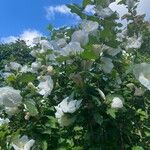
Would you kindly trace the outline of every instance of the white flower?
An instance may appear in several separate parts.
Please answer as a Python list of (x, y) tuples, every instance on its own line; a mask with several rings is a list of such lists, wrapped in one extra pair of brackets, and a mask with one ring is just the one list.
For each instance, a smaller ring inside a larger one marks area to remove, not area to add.
[(7, 65), (5, 65), (5, 71), (8, 71), (13, 70), (17, 71), (22, 67), (19, 63), (13, 62), (11, 62)]
[(12, 73), (8, 72), (4, 72), (4, 74), (3, 72), (1, 76), (5, 79), (6, 79), (10, 76), (16, 76)]
[(122, 42), (123, 40), (127, 35), (127, 30), (124, 29), (122, 32), (116, 34), (117, 38), (116, 37), (117, 41), (118, 41)]
[(64, 38), (60, 38), (62, 39), (59, 39), (56, 41), (56, 45), (60, 48), (62, 48), (66, 46), (67, 44), (65, 39)]
[(45, 52), (49, 49), (53, 49), (53, 47), (51, 43), (49, 41), (45, 40), (41, 40), (40, 42), (43, 52)]
[(114, 108), (122, 108), (123, 107), (123, 103), (121, 99), (118, 97), (114, 97), (112, 100), (111, 107)]
[(34, 61), (31, 65), (31, 68), (33, 72), (34, 72), (38, 71), (41, 67), (41, 62), (39, 61), (35, 62)]
[(150, 64), (144, 63), (139, 64), (135, 65), (134, 69), (133, 70), (133, 74), (135, 75), (136, 79), (140, 81), (141, 84), (145, 86), (149, 91), (150, 89)]
[(50, 55), (46, 55), (46, 59), (52, 61), (56, 61), (54, 60), (58, 57), (54, 54), (48, 54)]
[(1, 87), (0, 90), (0, 94), (1, 92), (0, 97), (0, 104), (4, 105), (6, 107), (10, 107), (10, 108), (18, 106), (21, 102), (22, 98), (20, 94), (20, 91), (18, 90), (13, 89), (15, 88), (9, 87)]
[(55, 106), (56, 111), (55, 115), (58, 120), (58, 121), (61, 125), (62, 126), (67, 126), (73, 122), (74, 122), (75, 118), (76, 117), (69, 117), (68, 114), (64, 114), (67, 113), (74, 113), (78, 108), (79, 110), (79, 108), (81, 104), (82, 100), (73, 100), (69, 101), (69, 97), (65, 98), (60, 104), (57, 105), (59, 106)]
[(91, 15), (95, 14), (95, 9), (94, 11), (95, 5), (87, 5), (83, 11), (85, 13), (89, 15)]
[(97, 6), (95, 9), (95, 11), (98, 16), (98, 17), (103, 18), (109, 17), (110, 16), (114, 13), (111, 8), (108, 7), (104, 8), (101, 6)]
[(48, 97), (46, 96), (50, 95), (51, 92), (53, 88), (53, 81), (51, 77), (52, 76), (43, 76), (41, 80), (40, 78), (40, 82), (38, 86), (38, 90), (39, 94), (45, 96), (43, 97)]
[(18, 136), (18, 139), (17, 139), (13, 142), (12, 143), (13, 148), (16, 150), (30, 150), (33, 146), (35, 142), (36, 141), (32, 139), (30, 140), (27, 138), (29, 137), (25, 135), (20, 138)]
[(8, 124), (10, 121), (7, 117), (6, 119), (0, 118), (0, 126), (4, 124)]
[(22, 66), (20, 72), (23, 73), (31, 72), (31, 67), (30, 69), (27, 65), (23, 65), (25, 66)]
[(16, 71), (20, 69), (22, 66), (18, 63), (14, 62), (10, 62), (10, 67), (12, 70), (16, 70)]
[(126, 49), (130, 49), (134, 48), (135, 49), (139, 49), (141, 47), (142, 41), (142, 36), (138, 37), (138, 38), (134, 36), (135, 37), (131, 37), (127, 38), (127, 42)]
[(17, 112), (18, 112), (18, 107), (17, 106), (15, 107), (5, 107), (5, 112), (9, 115), (11, 116)]
[(99, 26), (100, 25), (96, 22), (92, 21), (84, 20), (81, 25), (82, 29), (86, 32), (89, 33), (94, 33), (96, 30), (97, 32), (97, 30)]
[(108, 54), (112, 56), (115, 56), (123, 50), (119, 47), (117, 48), (109, 48), (107, 51)]
[(135, 89), (134, 96), (140, 96), (144, 95), (144, 91), (145, 92), (141, 87), (139, 88), (135, 86)]
[(77, 30), (79, 31), (75, 31), (72, 35), (71, 40), (71, 42), (76, 42), (80, 43), (81, 46), (85, 46), (89, 41), (88, 33), (83, 30)]
[(85, 49), (81, 48), (80, 43), (76, 42), (71, 42), (65, 46), (61, 51), (60, 54), (64, 56), (72, 55), (76, 55), (75, 54), (83, 52), (84, 50)]
[(136, 0), (126, 0), (126, 6), (127, 4), (129, 9), (133, 8), (136, 2), (134, 1)]
[(10, 71), (10, 66), (9, 65), (5, 65), (5, 71)]
[(110, 73), (112, 70), (114, 66), (112, 62), (112, 59), (106, 57), (102, 57), (101, 60), (103, 64), (102, 63), (102, 68), (105, 74), (106, 73)]
[(61, 112), (68, 113), (73, 113), (79, 108), (82, 101), (80, 100), (73, 100), (69, 101), (69, 97), (65, 98), (60, 104), (59, 103), (57, 107), (63, 111)]
[(41, 37), (37, 37), (33, 39), (33, 44), (36, 44), (40, 43), (41, 39)]
[(18, 105), (22, 104), (21, 103), (22, 98), (20, 94), (20, 91), (18, 90), (16, 90), (11, 87), (1, 87), (0, 90), (0, 94), (1, 92), (0, 97), (0, 105), (4, 106), (5, 108), (6, 113), (9, 115), (16, 113), (18, 109)]
[(33, 50), (30, 52), (31, 56), (36, 57), (37, 53), (37, 51), (35, 50)]

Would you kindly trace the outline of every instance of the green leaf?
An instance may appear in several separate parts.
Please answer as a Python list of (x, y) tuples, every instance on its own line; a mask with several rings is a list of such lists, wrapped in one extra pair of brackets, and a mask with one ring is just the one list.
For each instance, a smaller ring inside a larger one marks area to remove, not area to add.
[(46, 126), (47, 124), (52, 128), (56, 128), (56, 119), (54, 117), (50, 116), (48, 116), (48, 123), (47, 121)]
[(33, 82), (36, 78), (35, 74), (29, 73), (24, 73), (17, 76), (17, 81), (20, 82), (24, 83)]
[(94, 118), (96, 122), (100, 125), (103, 123), (103, 116), (101, 116), (97, 111), (94, 115)]
[(99, 56), (95, 53), (94, 52), (92, 49), (92, 47), (93, 46), (90, 45), (86, 46), (84, 51), (81, 55), (81, 56), (83, 59), (94, 60), (98, 59)]
[(49, 31), (52, 31), (53, 29), (53, 25), (51, 24), (49, 24), (47, 28), (48, 28)]
[(84, 148), (79, 146), (77, 147), (75, 147), (70, 150), (84, 150)]
[(47, 150), (48, 149), (48, 145), (46, 141), (43, 141), (42, 144), (42, 150)]
[(81, 19), (86, 19), (88, 17), (81, 11), (83, 11), (82, 8), (75, 4), (71, 5), (67, 5), (67, 7), (71, 9), (71, 12), (77, 14), (79, 16), (80, 16)]
[(107, 110), (107, 114), (111, 116), (111, 117), (115, 119), (116, 117), (116, 110), (115, 109), (111, 109), (111, 108)]
[(23, 104), (25, 104), (26, 108), (29, 112), (29, 113), (31, 116), (35, 116), (38, 115), (38, 111), (35, 105), (35, 102), (31, 100), (32, 101), (27, 101)]
[(90, 1), (92, 0), (83, 0), (83, 3), (82, 4), (84, 8), (88, 5), (90, 5), (94, 3)]
[(95, 0), (96, 5), (101, 5), (103, 7), (108, 7), (110, 3), (110, 2), (114, 2), (116, 0), (105, 1), (107, 0)]
[(10, 82), (14, 82), (16, 79), (17, 78), (13, 75), (9, 75), (11, 76), (7, 77), (7, 81)]
[(131, 148), (133, 149), (131, 150), (145, 150), (140, 146), (135, 146)]
[(100, 98), (95, 96), (92, 96), (92, 99), (96, 106), (100, 106), (101, 104)]
[(71, 57), (65, 56), (61, 56), (57, 58), (56, 57), (56, 61), (61, 62), (63, 62), (69, 59)]

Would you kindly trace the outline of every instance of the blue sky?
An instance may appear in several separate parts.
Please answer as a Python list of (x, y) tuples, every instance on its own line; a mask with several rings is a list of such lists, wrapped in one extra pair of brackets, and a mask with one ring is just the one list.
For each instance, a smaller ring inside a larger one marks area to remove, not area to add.
[(4, 37), (12, 35), (17, 36), (17, 35), (22, 33), (24, 30), (31, 29), (38, 30), (38, 31), (46, 34), (47, 33), (47, 29), (46, 29), (48, 24), (51, 23), (56, 27), (58, 27), (62, 25), (67, 25), (74, 24), (76, 20), (75, 20), (73, 16), (56, 13), (58, 14), (54, 17), (49, 17), (49, 19), (47, 19), (46, 14), (46, 7), (52, 6), (54, 7), (59, 6), (64, 4), (75, 3), (80, 3), (83, 1), (81, 0), (0, 0), (0, 37)]
[[(48, 35), (48, 31), (47, 28), (48, 24), (52, 24), (55, 27), (59, 27), (65, 25), (73, 25), (79, 21), (79, 18), (71, 13), (65, 5), (66, 4), (76, 3), (81, 4), (82, 0), (0, 0), (0, 42), (7, 42), (14, 41), (18, 38), (20, 38), (26, 41), (28, 40), (32, 40), (35, 36), (40, 35)], [(141, 13), (146, 13), (147, 15), (147, 20), (150, 20), (150, 0), (141, 0), (138, 11)], [(113, 4), (111, 8), (115, 11), (116, 10), (121, 14), (126, 13), (127, 10), (124, 7), (120, 6), (116, 6), (116, 4)]]

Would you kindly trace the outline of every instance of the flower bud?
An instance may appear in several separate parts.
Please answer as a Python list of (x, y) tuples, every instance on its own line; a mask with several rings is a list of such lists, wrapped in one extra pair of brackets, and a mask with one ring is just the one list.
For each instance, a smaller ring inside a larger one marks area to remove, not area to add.
[(51, 75), (52, 73), (53, 75), (53, 67), (52, 66), (48, 66), (47, 69), (47, 73)]
[(25, 120), (29, 120), (30, 116), (29, 112), (27, 112), (24, 118)]
[(36, 88), (32, 82), (29, 82), (27, 86), (27, 88), (34, 90), (36, 90)]
[(129, 89), (130, 87), (130, 90), (133, 90), (135, 86), (133, 83), (129, 83), (126, 85)]

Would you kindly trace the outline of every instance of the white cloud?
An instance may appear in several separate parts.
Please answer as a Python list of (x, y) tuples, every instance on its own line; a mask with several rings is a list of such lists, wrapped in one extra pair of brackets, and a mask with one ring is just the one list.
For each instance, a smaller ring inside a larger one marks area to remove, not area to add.
[(66, 15), (71, 16), (78, 20), (80, 18), (75, 14), (71, 13), (70, 7), (69, 9), (66, 5), (58, 5), (56, 6), (50, 6), (46, 7), (46, 17), (49, 21), (50, 20), (54, 19), (55, 15), (58, 14)]
[(2, 37), (0, 40), (2, 43), (9, 43), (14, 42), (20, 37), (14, 36), (10, 36), (6, 37)]
[(33, 46), (33, 39), (37, 37), (41, 37), (42, 35), (39, 31), (35, 30), (27, 29), (29, 30), (26, 30), (21, 34), (18, 36), (14, 36), (2, 37), (0, 40), (2, 43), (9, 43), (17, 41), (18, 39), (23, 40), (25, 41), (28, 46)]
[(39, 31), (35, 30), (28, 30), (24, 31), (20, 36), (20, 40), (21, 39), (25, 41), (27, 45), (32, 46), (33, 44), (33, 39), (37, 37), (41, 37), (42, 35)]

